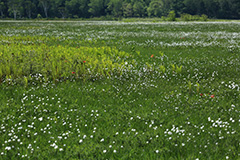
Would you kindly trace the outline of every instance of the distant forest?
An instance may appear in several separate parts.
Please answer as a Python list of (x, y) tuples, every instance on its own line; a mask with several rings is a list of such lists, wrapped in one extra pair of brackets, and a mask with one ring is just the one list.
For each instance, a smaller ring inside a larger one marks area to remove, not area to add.
[(167, 16), (171, 11), (175, 11), (177, 17), (179, 17), (183, 14), (200, 15), (204, 14), (211, 18), (226, 19), (240, 19), (240, 0), (0, 0), (0, 18), (28, 19), (39, 18), (79, 18), (102, 17), (100, 16), (121, 18), (124, 17), (158, 17)]

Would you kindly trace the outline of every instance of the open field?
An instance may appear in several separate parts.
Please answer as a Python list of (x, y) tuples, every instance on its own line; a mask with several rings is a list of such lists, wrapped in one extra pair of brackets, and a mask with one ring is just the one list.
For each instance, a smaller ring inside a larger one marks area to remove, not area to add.
[(0, 159), (165, 159), (240, 159), (240, 35), (240, 22), (171, 22), (162, 23), (140, 22), (46, 22), (4, 22), (0, 21)]

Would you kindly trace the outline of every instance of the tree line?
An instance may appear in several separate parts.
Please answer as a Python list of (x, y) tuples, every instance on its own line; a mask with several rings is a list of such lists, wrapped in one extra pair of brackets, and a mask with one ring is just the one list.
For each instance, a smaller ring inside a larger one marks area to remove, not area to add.
[(232, 19), (240, 19), (240, 0), (0, 0), (0, 18), (12, 18), (17, 19), (30, 18), (28, 19), (37, 18), (85, 18), (106, 16), (113, 17), (154, 17), (158, 17), (167, 16), (169, 12), (174, 11), (179, 18), (183, 14), (200, 15), (204, 14), (211, 18)]

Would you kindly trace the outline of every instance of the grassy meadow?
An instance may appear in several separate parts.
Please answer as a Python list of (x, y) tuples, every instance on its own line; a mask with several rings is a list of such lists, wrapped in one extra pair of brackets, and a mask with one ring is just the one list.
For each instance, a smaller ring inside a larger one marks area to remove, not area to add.
[(240, 159), (240, 43), (240, 22), (110, 22), (104, 21), (92, 22), (22, 21), (0, 21), (0, 159), (165, 159)]

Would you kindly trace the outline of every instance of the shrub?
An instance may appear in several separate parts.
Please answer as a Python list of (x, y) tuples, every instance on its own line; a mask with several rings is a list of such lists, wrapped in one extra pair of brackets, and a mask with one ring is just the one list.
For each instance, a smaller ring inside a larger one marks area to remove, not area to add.
[(203, 14), (201, 17), (198, 15), (182, 14), (181, 14), (181, 20), (186, 21), (207, 21), (208, 17), (207, 15)]
[(163, 16), (160, 18), (164, 21), (166, 21), (166, 17), (164, 16)]
[(42, 18), (41, 14), (38, 14), (37, 17), (37, 19), (42, 19)]
[(198, 15), (193, 15), (192, 17), (192, 21), (199, 21), (200, 20), (200, 16)]
[(170, 21), (175, 21), (176, 19), (176, 14), (174, 10), (172, 11), (170, 11), (167, 17), (167, 20)]
[(78, 19), (80, 17), (78, 15), (74, 15), (73, 17), (74, 19)]
[(208, 20), (208, 16), (204, 14), (202, 14), (200, 18), (202, 21), (207, 21)]

